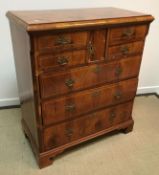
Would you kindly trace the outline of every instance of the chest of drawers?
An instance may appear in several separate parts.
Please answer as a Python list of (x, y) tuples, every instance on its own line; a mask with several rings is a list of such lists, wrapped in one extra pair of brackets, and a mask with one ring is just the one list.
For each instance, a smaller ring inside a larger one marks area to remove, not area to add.
[(134, 122), (131, 116), (134, 98), (136, 93), (139, 72), (146, 35), (148, 34), (149, 25), (153, 21), (153, 17), (150, 15), (113, 8), (101, 8), (99, 9), (52, 10), (44, 11), (11, 11), (7, 13), (10, 23), (17, 76), (22, 113), (22, 123), (23, 129), (31, 144), (40, 168), (44, 167), (52, 163), (54, 157), (68, 148), (83, 142), (115, 130), (120, 130), (126, 133), (132, 131)]

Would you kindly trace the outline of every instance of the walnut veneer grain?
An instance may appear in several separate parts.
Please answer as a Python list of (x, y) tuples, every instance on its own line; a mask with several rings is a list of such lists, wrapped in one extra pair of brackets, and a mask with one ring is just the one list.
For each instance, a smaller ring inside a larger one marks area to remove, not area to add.
[(145, 40), (148, 33), (149, 26), (154, 18), (150, 15), (113, 8), (100, 8), (98, 9), (51, 10), (45, 11), (11, 11), (7, 13), (10, 22), (14, 53), (22, 112), (22, 124), (24, 132), (29, 139), (40, 168), (51, 165), (55, 156), (61, 153), (66, 149), (114, 130), (123, 130), (127, 133), (132, 131), (134, 122), (132, 116), (133, 101), (137, 90), (138, 78)]

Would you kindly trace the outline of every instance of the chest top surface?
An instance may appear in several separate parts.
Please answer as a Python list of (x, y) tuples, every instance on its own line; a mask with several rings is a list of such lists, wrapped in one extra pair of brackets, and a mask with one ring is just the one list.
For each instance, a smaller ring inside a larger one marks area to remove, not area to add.
[(75, 27), (80, 27), (83, 25), (89, 26), (96, 25), (109, 25), (117, 23), (122, 23), (141, 22), (146, 21), (148, 22), (153, 20), (152, 16), (147, 14), (136, 12), (120, 9), (116, 8), (109, 7), (105, 8), (92, 8), (78, 9), (56, 10), (45, 10), (23, 11), (9, 11), (7, 14), (8, 18), (18, 24), (25, 28), (26, 30), (30, 31), (49, 30), (62, 28)]

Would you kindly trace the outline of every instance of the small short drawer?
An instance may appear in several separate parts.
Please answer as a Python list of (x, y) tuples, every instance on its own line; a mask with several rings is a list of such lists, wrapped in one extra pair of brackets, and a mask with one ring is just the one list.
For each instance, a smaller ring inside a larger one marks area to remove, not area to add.
[(86, 47), (87, 44), (88, 32), (71, 32), (73, 33), (68, 33), (50, 34), (51, 35), (45, 34), (41, 35), (37, 37), (37, 45), (39, 52), (43, 51), (44, 50), (50, 49), (54, 51), (54, 52), (59, 51), (65, 50), (78, 48), (85, 47)]
[(67, 120), (87, 113), (101, 108), (116, 104), (122, 103), (133, 99), (136, 93), (137, 83), (138, 83), (137, 79), (131, 79), (116, 84), (103, 86), (99, 88), (92, 89), (84, 91), (78, 93), (55, 99), (45, 100), (47, 101), (42, 102), (42, 113), (44, 125), (48, 125)]
[(107, 83), (114, 82), (129, 78), (136, 77), (138, 74), (140, 66), (141, 61), (141, 57), (139, 56), (135, 56), (137, 57), (132, 57), (128, 59), (124, 59), (120, 61), (107, 64), (98, 64), (87, 66), (82, 67), (56, 73), (57, 72), (51, 72), (40, 75), (40, 82), (41, 98), (54, 97), (60, 95), (62, 95), (80, 90), (83, 90), (87, 88), (91, 88), (95, 86), (100, 85)]
[(83, 65), (86, 63), (86, 54), (87, 56), (86, 50), (79, 50), (75, 51), (70, 51), (57, 54), (51, 54), (45, 55), (47, 54), (39, 56), (39, 69), (44, 70), (55, 68), (65, 68), (74, 66)]
[(109, 45), (115, 45), (124, 43), (129, 42), (140, 40), (144, 40), (144, 39), (146, 35), (148, 30), (148, 26), (146, 25), (140, 25), (138, 26), (122, 27), (118, 28), (114, 28), (110, 29), (109, 41)]
[(97, 112), (86, 115), (74, 120), (50, 127), (44, 130), (43, 137), (45, 150), (49, 150), (49, 149), (58, 147), (64, 145), (68, 143), (70, 144), (71, 142), (79, 140), (81, 138), (85, 139), (84, 138), (88, 136), (96, 133), (96, 134), (101, 131), (126, 121), (130, 120), (131, 118), (132, 107), (133, 103), (129, 102), (124, 104), (105, 109), (101, 110)]
[(110, 60), (116, 60), (118, 59), (127, 57), (137, 55), (141, 55), (143, 51), (144, 43), (143, 41), (137, 41), (139, 42), (135, 42), (127, 44), (126, 44), (115, 46), (109, 47), (108, 50), (108, 54), (106, 60), (112, 61)]

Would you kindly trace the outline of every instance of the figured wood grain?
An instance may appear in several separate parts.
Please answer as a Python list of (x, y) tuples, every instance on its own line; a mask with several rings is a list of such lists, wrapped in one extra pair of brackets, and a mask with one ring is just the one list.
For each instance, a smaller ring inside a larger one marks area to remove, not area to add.
[(33, 139), (36, 144), (36, 147), (40, 148), (41, 147), (39, 143), (37, 125), (37, 121), (39, 117), (37, 112), (38, 108), (36, 105), (35, 87), (33, 83), (32, 70), (31, 56), (29, 53), (30, 49), (30, 45), (29, 36), (23, 30), (19, 29), (17, 25), (11, 22), (10, 23), (12, 38), (12, 42), (14, 43), (13, 48), (15, 60), (16, 70), (16, 74), (18, 82), (18, 88), (21, 106), (23, 120), (25, 120), (26, 124), (27, 124)]
[(128, 58), (132, 56), (138, 55), (142, 55), (144, 45), (144, 41), (136, 41), (138, 42), (134, 42), (126, 44), (125, 44), (109, 47), (108, 50), (106, 58), (107, 61), (111, 61), (125, 58)]
[(109, 41), (109, 45), (114, 45), (121, 44), (129, 42), (132, 42), (138, 40), (144, 40), (145, 37), (148, 31), (148, 26), (146, 25), (139, 25), (137, 26), (133, 25), (135, 26), (122, 27), (114, 28), (110, 29)]
[(83, 138), (96, 132), (98, 132), (114, 125), (125, 121), (131, 118), (132, 104), (132, 102), (128, 103), (127, 103), (110, 108), (99, 111), (80, 118), (70, 121), (51, 127), (48, 128), (44, 130), (44, 143), (46, 150), (60, 146), (78, 139)]
[[(89, 49), (91, 48), (89, 48), (88, 49), (88, 60), (91, 62), (99, 60), (104, 60), (105, 56), (105, 46), (107, 38), (107, 30), (95, 30), (91, 32), (91, 37), (89, 43), (87, 44), (90, 44), (92, 47), (92, 54)], [(88, 47), (90, 46), (88, 45)]]
[[(48, 125), (68, 120), (68, 119), (75, 118), (80, 115), (105, 107), (112, 105), (114, 105), (125, 102), (126, 101), (132, 100), (135, 96), (138, 82), (137, 79), (131, 79), (126, 81), (125, 81), (111, 85), (102, 86), (102, 87), (80, 92), (66, 97), (62, 97), (57, 99), (53, 99), (45, 101), (42, 104), (42, 113), (44, 124), (44, 125)], [(74, 106), (73, 110), (66, 108), (69, 106)], [(121, 96), (118, 99), (117, 96), (120, 93)], [(83, 101), (84, 98), (84, 103)]]
[[(46, 71), (50, 69), (59, 69), (64, 70), (71, 67), (80, 65), (84, 65), (86, 64), (87, 54), (87, 50), (85, 49), (81, 49), (83, 50), (68, 51), (52, 54), (54, 53), (40, 54), (38, 57), (38, 64), (39, 70), (43, 70)], [(64, 63), (62, 65), (62, 59)], [(61, 64), (60, 62), (61, 59)]]
[[(65, 33), (51, 34), (47, 34), (45, 33), (37, 36), (37, 50), (39, 50), (39, 52), (43, 52), (42, 51), (50, 48), (56, 52), (56, 50), (60, 50), (61, 51), (69, 49), (76, 48), (84, 46), (86, 47), (88, 38), (89, 37), (89, 33), (86, 31), (82, 32), (69, 32)], [(66, 43), (63, 44), (58, 41), (62, 38), (64, 40), (66, 40)]]
[(139, 22), (149, 22), (153, 21), (154, 18), (150, 15), (137, 12), (130, 11), (116, 8), (108, 7), (110, 8), (96, 8), (76, 9), (60, 10), (56, 10), (26, 11), (11, 11), (7, 13), (8, 18), (9, 18), (15, 22), (22, 26), (28, 31), (38, 31), (51, 30), (60, 29), (73, 28), (86, 27), (100, 25), (108, 25)]
[[(141, 61), (141, 57), (140, 56), (136, 56), (128, 59), (120, 60), (122, 61), (106, 64), (99, 64), (73, 69), (58, 73), (52, 73), (42, 74), (40, 77), (41, 93), (41, 97), (43, 98), (54, 97), (59, 95), (63, 95), (67, 93), (75, 92), (75, 91), (93, 87), (99, 85), (106, 83), (108, 83), (130, 78), (135, 77), (138, 75)], [(73, 80), (74, 82), (72, 86), (73, 87), (69, 87), (65, 84), (67, 80)]]
[(50, 165), (54, 157), (69, 148), (83, 142), (115, 130), (124, 130), (125, 133), (132, 131), (134, 122), (131, 115), (132, 113), (133, 100), (136, 92), (141, 60), (145, 39), (148, 33), (149, 26), (154, 18), (150, 15), (113, 8), (100, 8), (96, 9), (53, 10), (31, 11), (11, 11), (7, 13), (11, 25), (11, 29), (17, 74), (20, 99), (22, 103), (22, 124), (24, 132), (29, 139), (40, 168)]

